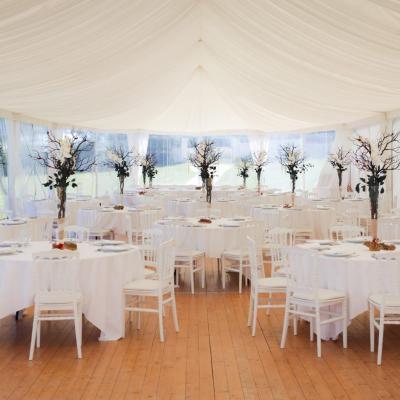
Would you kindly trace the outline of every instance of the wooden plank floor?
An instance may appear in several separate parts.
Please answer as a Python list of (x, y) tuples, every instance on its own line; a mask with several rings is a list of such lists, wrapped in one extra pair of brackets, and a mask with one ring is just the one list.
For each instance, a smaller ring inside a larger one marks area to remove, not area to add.
[(17, 322), (11, 317), (0, 320), (0, 399), (6, 399), (392, 399), (400, 399), (400, 327), (388, 327), (385, 331), (383, 366), (377, 368), (375, 355), (369, 352), (368, 318), (366, 314), (355, 319), (349, 328), (349, 349), (343, 350), (340, 342), (323, 342), (323, 359), (317, 359), (315, 344), (308, 341), (308, 325), (302, 322), (297, 338), (290, 332), (286, 349), (280, 350), (279, 343), (283, 314), (281, 310), (273, 310), (270, 316), (260, 313), (256, 337), (252, 338), (247, 327), (248, 290), (241, 295), (237, 294), (237, 277), (233, 276), (226, 292), (221, 292), (219, 276), (215, 265), (209, 265), (207, 271), (207, 288), (193, 296), (187, 293), (188, 287), (185, 279), (177, 295), (179, 320), (181, 329), (178, 334), (174, 333), (169, 309), (166, 316), (166, 343), (160, 344), (158, 336), (157, 315), (143, 316), (141, 331), (136, 330), (134, 324), (128, 326), (126, 339), (114, 342), (98, 342), (98, 328), (85, 321), (84, 328), (83, 360), (76, 359), (72, 324), (68, 322), (50, 323), (42, 327), (42, 347), (36, 352), (34, 362), (27, 361), (32, 321), (30, 309), (22, 321)]

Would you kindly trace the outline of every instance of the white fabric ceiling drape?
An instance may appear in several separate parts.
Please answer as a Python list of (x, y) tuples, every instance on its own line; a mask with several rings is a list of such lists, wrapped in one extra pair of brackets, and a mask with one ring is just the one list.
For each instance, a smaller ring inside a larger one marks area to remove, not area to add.
[(137, 0), (2, 0), (0, 4), (0, 109), (63, 125), (121, 131), (139, 129), (178, 132), (201, 132), (219, 130), (249, 130), (278, 131), (310, 128), (354, 121), (399, 108), (400, 102), (400, 33), (398, 26), (400, 7), (399, 2), (374, 0)]

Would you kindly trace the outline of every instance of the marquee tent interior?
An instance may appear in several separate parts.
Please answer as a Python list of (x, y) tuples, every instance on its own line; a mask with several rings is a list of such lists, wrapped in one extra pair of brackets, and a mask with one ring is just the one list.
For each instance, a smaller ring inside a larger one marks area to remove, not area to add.
[[(0, 5), (0, 344), (0, 397), (7, 399), (40, 398), (274, 399), (399, 398), (400, 256), (400, 0), (1, 0)], [(204, 148), (215, 162), (208, 163)]]

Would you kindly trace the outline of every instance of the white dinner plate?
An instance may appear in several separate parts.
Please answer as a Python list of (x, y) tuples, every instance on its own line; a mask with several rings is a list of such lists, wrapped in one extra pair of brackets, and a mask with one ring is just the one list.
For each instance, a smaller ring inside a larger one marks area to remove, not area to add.
[(217, 226), (222, 227), (240, 227), (240, 225), (239, 224), (235, 224), (223, 223), (225, 224), (220, 224)]
[(361, 244), (365, 242), (366, 241), (372, 239), (369, 237), (357, 237), (353, 238), (345, 239), (344, 242), (357, 244)]
[(329, 250), (322, 253), (324, 256), (333, 257), (338, 257), (345, 258), (350, 257), (355, 255), (356, 254), (352, 252), (338, 251), (333, 251)]
[(5, 248), (0, 248), (0, 255), (10, 255), (18, 253), (18, 250), (16, 248), (10, 247), (3, 247)]
[(103, 251), (104, 252), (123, 252), (128, 251), (134, 249), (134, 246), (127, 244), (123, 245), (117, 246), (112, 245), (108, 245), (102, 246), (99, 250)]
[(9, 219), (7, 220), (1, 221), (1, 224), (4, 225), (19, 225), (26, 224), (27, 222), (26, 220), (22, 219)]
[(390, 251), (382, 251), (380, 252), (373, 252), (371, 255), (371, 257), (377, 260), (395, 261), (400, 259), (400, 252)]
[(28, 245), (28, 242), (9, 241), (8, 241), (2, 241), (4, 242), (0, 242), (0, 248), (18, 247), (20, 247)]
[(121, 246), (125, 244), (126, 244), (126, 242), (118, 240), (99, 240), (93, 242), (93, 245), (98, 246)]

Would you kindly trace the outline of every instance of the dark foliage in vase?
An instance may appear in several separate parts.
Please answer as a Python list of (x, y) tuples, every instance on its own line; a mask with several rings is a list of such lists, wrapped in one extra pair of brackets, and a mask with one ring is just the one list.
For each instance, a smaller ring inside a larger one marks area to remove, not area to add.
[(48, 180), (43, 185), (51, 190), (56, 189), (59, 200), (58, 211), (58, 218), (65, 218), (66, 189), (70, 186), (73, 188), (78, 187), (74, 175), (78, 172), (90, 171), (95, 163), (95, 159), (92, 153), (93, 147), (93, 142), (89, 141), (86, 135), (76, 131), (71, 131), (70, 135), (58, 138), (50, 131), (47, 132), (48, 146), (44, 152), (34, 151), (31, 157), (39, 162), (41, 166), (45, 167), (54, 172), (48, 176)]
[(189, 155), (189, 160), (192, 165), (199, 170), (202, 181), (204, 187), (206, 184), (206, 180), (211, 177), (212, 178), (214, 177), (216, 170), (216, 165), (221, 157), (223, 152), (217, 150), (213, 141), (208, 139), (201, 142), (192, 142), (193, 153)]
[(306, 156), (301, 154), (301, 153), (294, 144), (288, 144), (286, 145), (282, 145), (280, 149), (279, 154), (277, 158), (280, 163), (284, 168), (286, 173), (288, 173), (290, 177), (292, 185), (291, 193), (295, 193), (296, 183), (299, 174), (303, 173), (313, 166), (312, 164), (306, 162)]
[(338, 146), (336, 152), (329, 155), (328, 161), (337, 172), (338, 178), (339, 187), (343, 186), (342, 185), (342, 178), (343, 172), (347, 170), (348, 165), (352, 164), (351, 163), (351, 152), (349, 151), (344, 150), (342, 146)]
[(114, 146), (106, 151), (106, 159), (103, 164), (108, 167), (114, 169), (117, 174), (119, 180), (120, 188), (120, 194), (123, 194), (124, 188), (125, 179), (130, 176), (130, 171), (131, 167), (135, 165), (135, 161), (132, 150), (127, 150), (122, 147), (118, 147)]
[(238, 176), (240, 176), (243, 180), (243, 186), (245, 186), (247, 178), (249, 177), (249, 171), (252, 165), (252, 162), (251, 157), (244, 157), (243, 159), (242, 157), (238, 165)]
[(400, 132), (394, 133), (383, 132), (376, 141), (370, 141), (367, 137), (359, 136), (353, 140), (355, 147), (352, 159), (355, 166), (365, 173), (365, 177), (361, 177), (359, 182), (356, 186), (356, 191), (359, 193), (368, 189), (371, 209), (371, 219), (377, 219), (378, 215), (378, 203), (379, 195), (384, 193), (384, 185), (388, 171), (396, 170), (400, 168)]
[(158, 172), (157, 168), (156, 170), (157, 160), (155, 154), (151, 153), (148, 153), (144, 156), (138, 158), (140, 159), (139, 164), (142, 170), (143, 183), (145, 186), (146, 182), (146, 177), (148, 177), (150, 182), (152, 182), (152, 181)]

